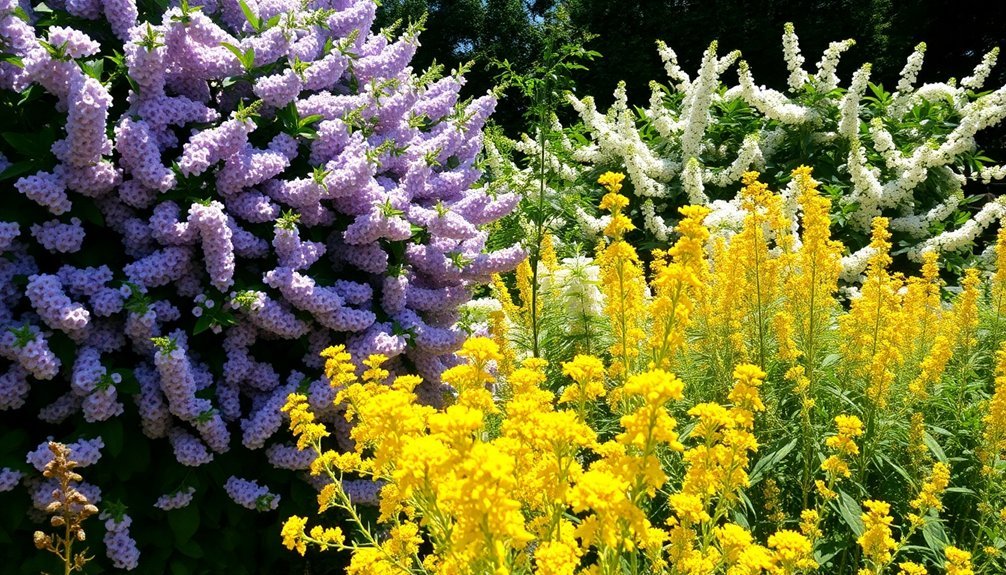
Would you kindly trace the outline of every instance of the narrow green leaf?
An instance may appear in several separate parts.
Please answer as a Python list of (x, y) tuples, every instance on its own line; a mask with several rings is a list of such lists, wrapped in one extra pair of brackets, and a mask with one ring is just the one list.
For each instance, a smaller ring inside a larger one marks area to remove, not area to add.
[(942, 448), (936, 440), (926, 431), (924, 434), (924, 442), (939, 462), (947, 463), (948, 459)]
[(247, 20), (255, 31), (258, 32), (260, 31), (260, 21), (259, 17), (255, 14), (244, 0), (238, 0), (241, 8)]
[(839, 491), (840, 497), (837, 503), (840, 514), (858, 538), (865, 530), (865, 526), (861, 518), (862, 510), (858, 501), (843, 491)]
[(799, 438), (795, 438), (778, 450), (762, 457), (755, 463), (749, 476), (750, 485), (754, 485), (758, 483), (764, 474), (781, 461), (799, 444)]

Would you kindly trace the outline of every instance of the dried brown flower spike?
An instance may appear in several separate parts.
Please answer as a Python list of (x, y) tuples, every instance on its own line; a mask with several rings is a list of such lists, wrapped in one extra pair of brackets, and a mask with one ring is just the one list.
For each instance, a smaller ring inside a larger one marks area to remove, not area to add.
[(73, 470), (78, 466), (78, 462), (72, 460), (70, 450), (66, 445), (50, 441), (48, 446), (54, 457), (44, 468), (43, 477), (57, 479), (58, 487), (52, 491), (52, 498), (45, 510), (51, 516), (50, 523), (53, 528), (63, 528), (63, 532), (50, 535), (40, 530), (34, 533), (34, 544), (39, 549), (48, 551), (56, 555), (63, 562), (65, 575), (78, 571), (83, 571), (83, 567), (91, 558), (86, 555), (86, 549), (73, 553), (73, 541), (84, 542), (85, 532), (82, 525), (87, 518), (98, 513), (98, 508), (89, 502), (84, 494), (76, 489), (76, 483), (82, 481), (82, 477)]

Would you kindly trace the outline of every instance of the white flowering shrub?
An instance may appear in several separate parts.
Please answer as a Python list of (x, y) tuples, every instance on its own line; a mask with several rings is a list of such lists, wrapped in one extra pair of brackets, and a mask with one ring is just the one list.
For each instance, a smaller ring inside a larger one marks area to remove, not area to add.
[[(679, 67), (675, 52), (662, 42), (657, 46), (668, 76), (667, 83), (651, 82), (652, 93), (646, 108), (630, 107), (624, 86), (617, 87), (613, 106), (602, 113), (592, 97), (567, 96), (581, 123), (571, 127), (554, 126), (544, 155), (550, 188), (575, 191), (574, 196), (589, 194), (597, 175), (608, 169), (627, 173), (626, 189), (633, 198), (632, 213), (644, 247), (665, 245), (681, 204), (707, 204), (714, 209), (708, 221), (715, 230), (728, 232), (739, 225), (740, 211), (735, 201), (743, 171), (757, 170), (771, 187), (783, 190), (791, 209), (795, 209), (788, 187), (790, 170), (802, 164), (811, 165), (832, 200), (837, 233), (852, 250), (845, 260), (847, 278), (856, 277), (865, 265), (870, 221), (877, 215), (890, 216), (897, 246), (913, 258), (926, 249), (940, 250), (953, 268), (954, 256), (968, 251), (974, 239), (1006, 213), (1006, 200), (996, 199), (980, 205), (963, 191), (970, 180), (986, 183), (1006, 177), (1006, 169), (983, 156), (974, 139), (981, 130), (998, 124), (1006, 114), (1006, 87), (985, 92), (985, 82), (999, 55), (994, 49), (963, 80), (919, 85), (916, 79), (924, 61), (924, 43), (910, 54), (893, 93), (870, 81), (870, 64), (864, 64), (847, 81), (837, 77), (838, 60), (854, 41), (833, 42), (812, 69), (807, 66), (792, 25), (785, 26), (782, 51), (790, 73), (787, 86), (774, 89), (756, 84), (754, 73), (737, 50), (721, 56), (714, 42), (705, 52), (700, 69), (692, 76)], [(535, 189), (540, 152), (535, 138), (526, 137), (521, 141), (487, 146), (487, 162), (502, 179), (518, 187)], [(579, 205), (567, 210), (557, 226), (595, 235), (606, 223)]]

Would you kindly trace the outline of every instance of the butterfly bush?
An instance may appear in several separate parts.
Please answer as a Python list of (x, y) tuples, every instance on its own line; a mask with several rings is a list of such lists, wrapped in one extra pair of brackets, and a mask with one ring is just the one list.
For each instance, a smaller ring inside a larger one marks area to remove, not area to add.
[[(1006, 86), (995, 90), (984, 85), (998, 57), (998, 50), (990, 51), (967, 78), (919, 85), (918, 76), (923, 66), (925, 43), (909, 55), (893, 94), (871, 82), (871, 67), (865, 63), (845, 82), (836, 73), (841, 55), (855, 44), (852, 40), (831, 43), (814, 69), (808, 69), (792, 24), (786, 26), (782, 41), (789, 82), (781, 91), (758, 84), (753, 71), (737, 50), (722, 56), (715, 42), (706, 51), (694, 76), (680, 68), (675, 51), (661, 42), (657, 47), (668, 77), (651, 83), (652, 93), (647, 106), (631, 106), (624, 84), (617, 87), (611, 109), (600, 111), (592, 96), (567, 96), (581, 123), (565, 128), (555, 121), (543, 157), (552, 191), (578, 189), (589, 196), (591, 180), (610, 168), (626, 172), (632, 196), (631, 216), (647, 238), (666, 245), (677, 218), (676, 209), (688, 203), (711, 206), (710, 227), (717, 234), (731, 234), (742, 222), (735, 185), (747, 169), (761, 170), (772, 185), (784, 188), (790, 171), (801, 164), (814, 164), (833, 202), (835, 222), (851, 253), (844, 263), (847, 279), (854, 279), (865, 269), (870, 220), (878, 216), (889, 217), (897, 241), (916, 261), (924, 251), (961, 252), (971, 248), (976, 237), (1006, 213), (1003, 201), (996, 199), (967, 208), (979, 198), (963, 193), (967, 182), (986, 184), (1006, 177), (1006, 170), (981, 154), (975, 140), (980, 131), (998, 125), (1006, 115)], [(538, 190), (538, 164), (542, 155), (538, 138), (524, 136), (520, 141), (489, 144), (487, 158), (495, 173), (515, 186)], [(596, 238), (607, 222), (579, 206), (558, 221)], [(530, 160), (530, 168), (510, 161), (508, 149)], [(786, 196), (788, 210), (796, 209), (792, 189)]]
[[(180, 2), (159, 9), (129, 0), (90, 2), (55, 0), (44, 5), (0, 0), (0, 98), (43, 103), (51, 117), (39, 118), (39, 133), (22, 134), (29, 148), (0, 148), (0, 177), (14, 185), (0, 217), (0, 409), (28, 412), (50, 423), (139, 421), (140, 432), (180, 466), (199, 467), (242, 447), (248, 468), (268, 462), (280, 469), (306, 469), (311, 463), (275, 435), (285, 424), (281, 408), (289, 392), (306, 392), (318, 406), (330, 404), (335, 392), (320, 372), (317, 352), (338, 342), (362, 359), (379, 352), (389, 358), (388, 369), (420, 373), (424, 380), (417, 393), (433, 403), (441, 396), (441, 372), (451, 366), (463, 339), (458, 310), (476, 285), (515, 266), (525, 255), (518, 246), (487, 253), (485, 227), (514, 209), (518, 196), (477, 187), (483, 126), (496, 104), (492, 94), (461, 101), (462, 73), (416, 72), (408, 65), (418, 45), (419, 25), (371, 32), (377, 4), (369, 0)], [(109, 519), (106, 543), (118, 569), (136, 567), (135, 549), (123, 543), (129, 530), (146, 530), (144, 513)], [(275, 509), (281, 496), (269, 494), (265, 506), (256, 481), (232, 477), (225, 490), (237, 503), (258, 511)], [(194, 495), (175, 484), (131, 504), (173, 509), (187, 505)], [(33, 472), (4, 466), (0, 483), (6, 492)], [(44, 454), (37, 450), (27, 456), (38, 470)]]

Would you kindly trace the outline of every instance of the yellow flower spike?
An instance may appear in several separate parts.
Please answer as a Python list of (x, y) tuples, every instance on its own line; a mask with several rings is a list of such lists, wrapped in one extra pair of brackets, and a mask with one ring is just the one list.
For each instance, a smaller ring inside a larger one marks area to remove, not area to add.
[(891, 263), (889, 222), (887, 218), (875, 217), (872, 224), (872, 237), (870, 247), (874, 250), (868, 261), (866, 277), (861, 292), (861, 296), (852, 302), (850, 311), (839, 318), (839, 330), (842, 336), (841, 354), (850, 363), (854, 374), (865, 386), (871, 409), (882, 409), (887, 406), (895, 374), (905, 358), (901, 351), (907, 331), (902, 329), (903, 299), (899, 292), (902, 282), (888, 271)]
[(323, 438), (329, 435), (324, 425), (315, 422), (315, 416), (309, 409), (306, 396), (301, 394), (293, 393), (288, 396), (286, 403), (280, 410), (290, 416), (290, 429), (298, 439), (297, 448), (301, 450), (315, 444)]
[(893, 519), (890, 515), (890, 504), (886, 502), (873, 500), (867, 500), (863, 504), (867, 511), (860, 515), (866, 529), (857, 540), (863, 551), (864, 556), (877, 564), (885, 565), (891, 561), (893, 552), (897, 547), (897, 543), (891, 536)]
[(335, 346), (328, 347), (320, 353), (320, 356), (326, 360), (325, 365), (325, 374), (333, 388), (338, 388), (348, 385), (356, 380), (355, 371), (355, 365), (352, 363), (350, 354), (346, 351), (345, 346), (340, 344)]
[(776, 573), (789, 574), (815, 569), (819, 566), (812, 558), (813, 547), (810, 541), (801, 533), (790, 530), (779, 530), (768, 538), (768, 546), (772, 551), (773, 559), (777, 566)]
[(815, 486), (818, 492), (824, 500), (833, 500), (838, 497), (838, 493), (832, 489), (828, 487), (826, 483), (819, 479), (815, 481)]
[(921, 488), (917, 498), (910, 502), (910, 506), (914, 509), (922, 511), (933, 509), (939, 511), (943, 509), (941, 496), (948, 486), (950, 481), (950, 469), (944, 462), (937, 462), (933, 467), (931, 474)]
[(549, 233), (545, 232), (542, 237), (540, 249), (540, 261), (549, 271), (555, 271), (559, 264), (555, 249), (553, 236)]
[(809, 539), (813, 541), (821, 537), (823, 534), (820, 528), (820, 524), (821, 518), (817, 510), (810, 509), (806, 509), (801, 512), (800, 531)]
[(636, 229), (634, 225), (628, 217), (620, 213), (614, 213), (610, 218), (609, 222), (603, 230), (604, 235), (611, 238), (622, 238), (624, 234), (633, 230)]
[(839, 415), (834, 418), (837, 429), (837, 434), (826, 439), (826, 445), (841, 454), (849, 456), (859, 454), (859, 449), (854, 439), (863, 434), (863, 423), (856, 415)]
[(345, 541), (345, 537), (342, 531), (339, 527), (329, 528), (324, 528), (320, 526), (313, 526), (310, 532), (310, 536), (323, 552), (331, 546), (336, 547), (342, 546)]
[[(521, 303), (517, 316), (519, 320), (525, 328), (530, 328), (533, 317), (540, 316), (541, 310), (541, 302), (533, 297), (533, 288), (532, 283), (533, 275), (529, 258), (525, 258), (517, 267), (515, 271), (516, 286)], [(535, 310), (531, 309), (533, 299), (535, 302)]]
[(679, 519), (688, 524), (697, 524), (711, 519), (706, 510), (702, 499), (693, 494), (687, 493), (679, 493), (669, 496), (669, 504)]
[[(625, 175), (621, 173), (608, 171), (604, 173), (598, 178), (597, 182), (604, 187), (611, 193), (615, 193), (620, 192)], [(606, 209), (605, 208), (602, 204), (602, 209)]]
[(567, 540), (547, 541), (538, 546), (534, 553), (535, 563), (535, 575), (574, 575), (580, 562), (581, 552), (572, 537), (572, 529), (568, 529), (570, 536)]
[(653, 366), (666, 369), (670, 367), (675, 355), (683, 349), (685, 344), (685, 330), (691, 322), (696, 303), (705, 299), (703, 295), (708, 274), (708, 265), (705, 258), (705, 244), (709, 236), (709, 231), (702, 223), (710, 211), (705, 206), (685, 206), (679, 209), (682, 218), (677, 227), (680, 237), (669, 251), (670, 261), (665, 264), (662, 260), (657, 260), (652, 285), (654, 296), (650, 311), (653, 321), (649, 343)]
[(370, 383), (381, 383), (389, 376), (389, 372), (379, 367), (389, 360), (386, 355), (380, 354), (375, 354), (370, 356), (362, 362), (367, 369), (363, 372), (363, 381)]
[(392, 385), (394, 389), (410, 393), (414, 392), (415, 388), (423, 382), (422, 377), (415, 375), (402, 375), (396, 377)]
[(329, 483), (324, 485), (317, 495), (317, 500), (319, 511), (319, 513), (323, 513), (338, 504), (339, 499), (338, 488), (336, 484), (332, 483)]
[(683, 399), (684, 383), (673, 374), (660, 369), (652, 370), (630, 377), (624, 387), (624, 394), (642, 396), (648, 403), (654, 405), (662, 405), (671, 400), (679, 401)]
[(756, 365), (748, 364), (743, 364), (736, 367), (733, 375), (735, 383), (728, 396), (734, 407), (751, 412), (760, 412), (765, 411), (765, 406), (760, 397), (759, 390), (766, 376), (765, 372)]
[(419, 546), (422, 542), (422, 538), (419, 535), (419, 527), (415, 522), (408, 521), (397, 525), (390, 530), (388, 542), (384, 546), (387, 551), (397, 558), (404, 559), (410, 558), (418, 552)]
[(595, 399), (605, 395), (604, 379), (605, 373), (604, 365), (599, 358), (587, 355), (576, 355), (572, 361), (562, 363), (562, 373), (572, 379), (577, 385), (567, 386), (557, 403), (578, 403)]
[(498, 360), (502, 358), (499, 352), (499, 346), (489, 338), (481, 337), (469, 338), (457, 353), (460, 356), (469, 359), (475, 364), (483, 366), (493, 360)]
[(729, 523), (715, 528), (715, 536), (722, 552), (724, 561), (729, 565), (733, 565), (739, 561), (743, 552), (754, 543), (753, 537), (748, 530), (734, 523)]
[[(983, 419), (984, 426), (983, 437), (983, 443), (981, 455), (985, 467), (991, 470), (990, 462), (1001, 456), (1006, 454), (1006, 343), (996, 354), (995, 386), (993, 395), (988, 404), (986, 414)], [(1002, 519), (1006, 523), (1006, 508), (1004, 508)]]

